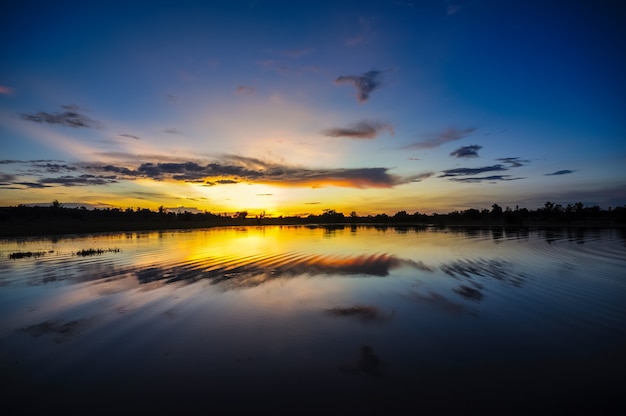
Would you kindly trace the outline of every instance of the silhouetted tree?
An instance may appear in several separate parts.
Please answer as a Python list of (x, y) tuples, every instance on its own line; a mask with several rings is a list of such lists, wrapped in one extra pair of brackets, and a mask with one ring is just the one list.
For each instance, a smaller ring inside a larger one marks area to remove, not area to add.
[(503, 211), (502, 209), (499, 205), (494, 203), (492, 206), (491, 216), (496, 219), (499, 219), (502, 215)]

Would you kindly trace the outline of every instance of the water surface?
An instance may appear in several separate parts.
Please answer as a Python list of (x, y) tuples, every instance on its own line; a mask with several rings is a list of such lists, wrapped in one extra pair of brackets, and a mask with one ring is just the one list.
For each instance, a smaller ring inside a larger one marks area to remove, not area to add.
[(17, 239), (0, 241), (0, 367), (4, 392), (24, 406), (76, 408), (90, 412), (170, 410), (199, 411), (271, 408), (276, 411), (385, 411), (411, 406), (415, 411), (474, 410), (515, 413), (549, 408), (556, 411), (585, 406), (595, 409), (621, 403), (626, 345), (626, 236), (621, 230), (567, 230), (390, 228), (348, 227), (277, 227), (219, 228), (206, 230), (108, 234), (49, 239)]

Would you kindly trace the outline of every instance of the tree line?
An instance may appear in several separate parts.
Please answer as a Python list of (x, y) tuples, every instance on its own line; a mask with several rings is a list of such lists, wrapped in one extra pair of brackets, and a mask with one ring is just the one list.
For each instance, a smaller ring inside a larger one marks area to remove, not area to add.
[(155, 224), (174, 224), (197, 223), (221, 225), (286, 224), (302, 224), (313, 223), (328, 224), (351, 223), (415, 224), (504, 225), (516, 225), (588, 223), (601, 223), (621, 224), (626, 223), (626, 206), (620, 206), (606, 210), (596, 206), (586, 206), (580, 202), (564, 205), (547, 202), (543, 206), (533, 210), (517, 207), (503, 207), (494, 203), (491, 208), (458, 210), (444, 214), (427, 214), (416, 212), (399, 211), (392, 215), (384, 214), (360, 216), (354, 211), (346, 215), (333, 209), (325, 209), (320, 215), (270, 217), (263, 214), (251, 217), (246, 210), (232, 214), (217, 214), (209, 212), (173, 212), (161, 206), (156, 211), (145, 208), (98, 208), (88, 209), (84, 207), (68, 208), (55, 200), (48, 206), (32, 206), (0, 207), (0, 223), (37, 221), (112, 222)]

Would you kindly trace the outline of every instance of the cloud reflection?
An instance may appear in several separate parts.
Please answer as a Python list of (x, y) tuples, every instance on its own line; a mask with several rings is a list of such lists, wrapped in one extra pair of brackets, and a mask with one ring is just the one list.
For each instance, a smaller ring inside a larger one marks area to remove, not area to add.
[(189, 283), (202, 279), (209, 279), (215, 284), (222, 284), (231, 289), (244, 288), (258, 286), (272, 279), (302, 276), (334, 276), (385, 277), (389, 275), (391, 270), (402, 267), (409, 267), (419, 270), (433, 272), (432, 268), (419, 261), (404, 259), (386, 254), (338, 257), (313, 255), (301, 256), (291, 253), (287, 253), (273, 258), (265, 258), (248, 262), (244, 259), (235, 257), (230, 259), (216, 258), (208, 258), (198, 263), (188, 263), (176, 264), (169, 267), (153, 267), (134, 271), (139, 283), (144, 284), (156, 281), (161, 281), (167, 284), (180, 281)]

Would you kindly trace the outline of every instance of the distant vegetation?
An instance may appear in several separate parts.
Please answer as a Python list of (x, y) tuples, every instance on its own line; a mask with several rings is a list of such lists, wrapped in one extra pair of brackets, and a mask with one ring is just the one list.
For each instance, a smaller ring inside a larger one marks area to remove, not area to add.
[[(40, 257), (45, 255), (47, 253), (42, 251), (38, 252), (32, 252), (28, 251), (30, 252), (18, 252), (10, 253), (9, 256), (10, 259), (35, 258)], [(49, 251), (50, 254), (54, 251)]]
[(325, 210), (319, 215), (284, 217), (268, 217), (264, 215), (249, 217), (246, 211), (239, 212), (234, 215), (221, 215), (208, 212), (199, 213), (185, 212), (180, 213), (170, 212), (162, 207), (155, 211), (144, 208), (129, 209), (107, 208), (103, 209), (69, 208), (63, 207), (57, 200), (49, 206), (34, 206), (0, 207), (0, 235), (6, 236), (21, 235), (65, 234), (72, 233), (190, 228), (198, 228), (216, 226), (324, 224), (381, 224), (487, 226), (576, 226), (603, 227), (626, 226), (626, 206), (619, 206), (605, 211), (597, 206), (588, 207), (579, 202), (565, 206), (547, 201), (543, 207), (532, 210), (516, 207), (502, 207), (494, 203), (490, 209), (469, 209), (442, 214), (435, 213), (431, 215), (415, 212), (400, 211), (392, 215), (383, 214), (360, 216), (354, 211), (347, 215), (332, 209)]
[(84, 249), (77, 252), (75, 254), (79, 256), (85, 256), (98, 255), (102, 254), (106, 252), (120, 252), (120, 248), (100, 249), (95, 249), (91, 248), (89, 249)]

